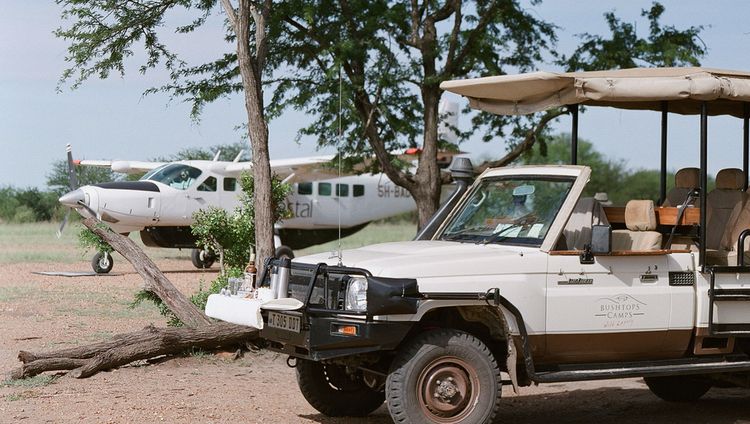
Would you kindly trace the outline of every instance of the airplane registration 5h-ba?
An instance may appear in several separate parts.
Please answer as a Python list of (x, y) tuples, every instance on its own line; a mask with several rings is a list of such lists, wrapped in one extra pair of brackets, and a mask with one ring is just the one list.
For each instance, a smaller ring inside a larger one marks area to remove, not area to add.
[[(250, 170), (250, 162), (220, 161), (217, 154), (213, 161), (191, 160), (172, 162), (112, 161), (88, 160), (73, 161), (73, 165), (108, 167), (119, 173), (146, 173), (139, 181), (117, 181), (83, 186), (72, 190), (59, 199), (61, 204), (78, 210), (84, 206), (118, 233), (139, 232), (145, 246), (168, 248), (192, 248), (192, 263), (199, 268), (209, 268), (215, 259), (212, 254), (197, 249), (190, 227), (193, 213), (211, 205), (233, 211), (239, 203), (240, 186), (238, 180), (241, 172)], [(293, 257), (293, 249), (299, 249), (337, 239), (340, 227), (342, 237), (363, 229), (369, 222), (415, 210), (415, 204), (408, 191), (394, 184), (383, 173), (340, 176), (320, 166), (333, 160), (333, 155), (271, 160), (271, 169), (294, 187), (285, 204), (293, 216), (276, 224), (276, 238), (277, 255)], [(91, 264), (98, 274), (111, 271), (113, 261), (110, 254), (98, 252)]]

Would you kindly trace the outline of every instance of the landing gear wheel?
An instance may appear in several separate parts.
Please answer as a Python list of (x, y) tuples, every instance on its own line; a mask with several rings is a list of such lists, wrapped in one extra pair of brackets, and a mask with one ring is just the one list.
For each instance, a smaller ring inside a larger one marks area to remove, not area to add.
[(191, 253), (191, 259), (192, 263), (196, 268), (203, 269), (210, 268), (215, 261), (215, 255), (205, 250), (197, 249), (193, 249)]
[(492, 423), (499, 412), (502, 385), (500, 369), (491, 351), (482, 341), (470, 334), (458, 330), (442, 329), (423, 333), (400, 350), (394, 361), (386, 382), (387, 403), (391, 416), (396, 423), (411, 424), (436, 423)]
[(346, 373), (345, 369), (341, 366), (298, 359), (296, 367), (298, 384), (303, 395), (310, 405), (323, 414), (329, 416), (366, 416), (382, 405), (384, 401), (384, 393), (372, 389), (365, 384), (361, 373), (351, 376)]
[(684, 402), (695, 401), (704, 395), (712, 386), (712, 382), (700, 376), (689, 376), (644, 377), (644, 380), (649, 389), (658, 397), (666, 401), (675, 402)]
[(111, 254), (107, 252), (97, 252), (92, 259), (91, 264), (93, 269), (95, 273), (100, 274), (105, 274), (110, 272), (113, 267), (114, 262)]
[(278, 247), (275, 252), (275, 257), (278, 258), (286, 258), (293, 259), (294, 255), (293, 250), (289, 247), (285, 245), (281, 245), (283, 246)]

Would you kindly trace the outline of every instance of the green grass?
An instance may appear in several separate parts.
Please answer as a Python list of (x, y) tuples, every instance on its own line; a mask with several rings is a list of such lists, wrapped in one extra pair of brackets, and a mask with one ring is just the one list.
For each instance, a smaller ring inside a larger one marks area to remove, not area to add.
[[(347, 237), (341, 239), (341, 244), (343, 249), (351, 249), (379, 243), (395, 241), (404, 241), (413, 239), (416, 234), (416, 225), (408, 223), (383, 223), (377, 222), (369, 225), (359, 232)], [(328, 252), (332, 252), (338, 249), (338, 241), (330, 242), (295, 251), (295, 256), (300, 256), (317, 253)]]
[(49, 375), (40, 374), (32, 377), (19, 379), (14, 379), (6, 380), (0, 383), (0, 387), (12, 387), (33, 388), (46, 386), (55, 382), (58, 377)]
[[(30, 224), (0, 224), (0, 263), (47, 263), (51, 262), (88, 263), (93, 255), (93, 251), (84, 251), (78, 246), (77, 235), (81, 227), (79, 223), (68, 224), (60, 240), (55, 236), (59, 223), (32, 223)], [(341, 240), (342, 248), (349, 249), (383, 242), (411, 240), (416, 233), (416, 225), (407, 223), (391, 223), (377, 222), (369, 225), (359, 232)], [(155, 259), (178, 258), (189, 259), (189, 250), (165, 249), (147, 247), (143, 246), (138, 235), (134, 233), (130, 236), (139, 244), (150, 257)], [(295, 256), (301, 256), (316, 253), (335, 251), (338, 247), (338, 240), (296, 251)], [(124, 258), (115, 253), (115, 267), (124, 262)], [(0, 302), (4, 294), (0, 293)]]

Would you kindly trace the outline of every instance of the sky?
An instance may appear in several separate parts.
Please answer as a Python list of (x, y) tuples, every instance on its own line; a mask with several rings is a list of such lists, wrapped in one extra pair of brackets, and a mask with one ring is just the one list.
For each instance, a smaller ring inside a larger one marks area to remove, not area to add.
[[(243, 132), (236, 128), (245, 121), (244, 104), (240, 96), (220, 100), (206, 107), (198, 123), (190, 119), (190, 105), (164, 94), (143, 96), (145, 90), (169, 81), (166, 72), (157, 70), (142, 74), (137, 71), (138, 54), (124, 76), (114, 75), (105, 80), (91, 79), (75, 90), (66, 85), (57, 90), (59, 78), (65, 68), (67, 42), (55, 37), (52, 32), (65, 23), (60, 17), (61, 8), (53, 1), (0, 0), (0, 146), (4, 159), (0, 171), (0, 186), (33, 187), (44, 188), (52, 162), (65, 158), (65, 145), (71, 142), (76, 159), (123, 159), (142, 160), (171, 154), (185, 147), (202, 147), (243, 141)], [(708, 47), (708, 54), (702, 61), (703, 66), (750, 71), (750, 2), (738, 0), (697, 1), (693, 0), (663, 0), (666, 10), (661, 23), (682, 28), (703, 24), (701, 38)], [(659, 162), (660, 114), (651, 112), (621, 111), (605, 108), (590, 108), (580, 117), (579, 136), (594, 142), (597, 149), (612, 159), (623, 159), (631, 169), (658, 168)], [(642, 36), (648, 25), (639, 12), (651, 6), (650, 0), (548, 0), (540, 4), (521, 3), (532, 13), (559, 26), (557, 51), (571, 53), (578, 43), (576, 33), (608, 34), (603, 13), (614, 10), (623, 21), (638, 22)], [(333, 152), (329, 150), (316, 150), (315, 140), (308, 138), (295, 143), (297, 131), (312, 119), (293, 110), (272, 121), (269, 126), (271, 159), (286, 158)], [(709, 166), (711, 174), (724, 167), (741, 167), (741, 120), (718, 117), (709, 120)], [(166, 33), (162, 39), (190, 63), (201, 63), (228, 49), (223, 40), (222, 16), (215, 14), (206, 27), (188, 37)], [(698, 118), (669, 115), (669, 169), (698, 165)], [(477, 135), (460, 146), (475, 158), (501, 157), (507, 150), (501, 139), (483, 144)], [(189, 23), (189, 14), (174, 13), (169, 23)], [(569, 132), (570, 118), (561, 118), (554, 129)], [(554, 65), (541, 64), (540, 70), (558, 71)], [(468, 129), (468, 118), (458, 122), (462, 130)], [(464, 99), (447, 96), (461, 103)]]

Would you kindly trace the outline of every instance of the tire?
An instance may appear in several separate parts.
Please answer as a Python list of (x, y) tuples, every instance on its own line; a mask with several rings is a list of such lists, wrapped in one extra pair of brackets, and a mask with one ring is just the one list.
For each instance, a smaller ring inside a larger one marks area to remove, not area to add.
[(111, 254), (107, 252), (99, 252), (94, 255), (91, 262), (92, 268), (96, 274), (105, 274), (110, 272), (113, 267), (114, 262), (113, 258)]
[(465, 332), (449, 329), (440, 329), (423, 333), (398, 352), (386, 381), (386, 400), (393, 422), (406, 424), (441, 423), (490, 423), (495, 421), (500, 407), (502, 383), (500, 369), (491, 351), (481, 340)]
[(296, 367), (298, 385), (305, 399), (317, 410), (323, 414), (331, 417), (342, 416), (355, 416), (360, 417), (367, 416), (383, 404), (385, 397), (384, 393), (373, 390), (362, 381), (361, 375), (354, 379), (347, 375), (343, 367), (306, 360), (298, 359)]
[(197, 268), (202, 269), (210, 268), (215, 261), (215, 255), (211, 253), (204, 250), (198, 249), (193, 249), (191, 252), (191, 261), (193, 265)]
[(712, 383), (708, 380), (699, 376), (691, 376), (686, 376), (647, 377), (644, 380), (650, 391), (663, 400), (671, 402), (684, 402), (695, 401), (701, 397), (712, 387)]
[(285, 245), (281, 245), (283, 246), (278, 247), (275, 252), (275, 257), (277, 258), (281, 258), (285, 257), (290, 259), (294, 259), (294, 254), (292, 249)]

